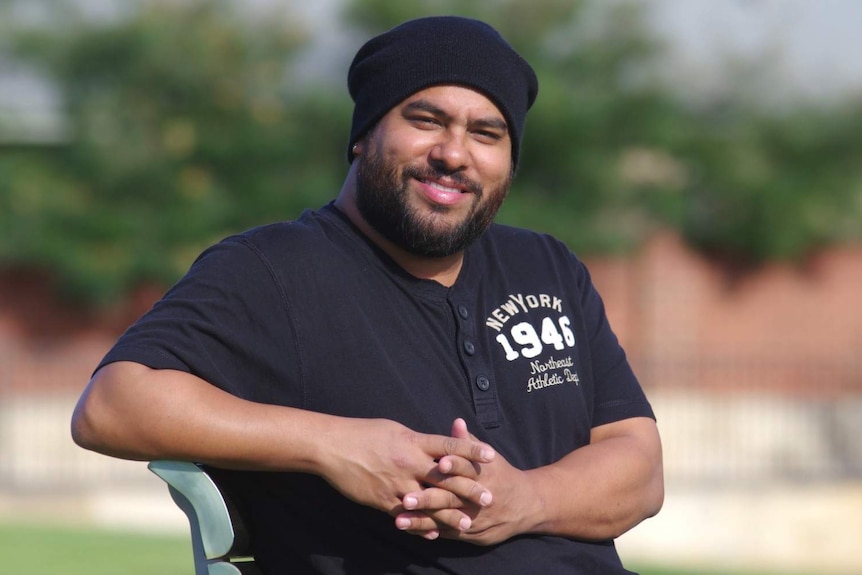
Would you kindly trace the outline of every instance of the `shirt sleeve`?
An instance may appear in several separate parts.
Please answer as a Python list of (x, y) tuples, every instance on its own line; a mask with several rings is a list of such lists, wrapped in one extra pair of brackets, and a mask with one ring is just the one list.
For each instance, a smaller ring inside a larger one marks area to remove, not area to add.
[(594, 384), (593, 419), (592, 423), (593, 427), (633, 417), (656, 417), (629, 363), (626, 355), (609, 323), (602, 298), (592, 282), (589, 271), (583, 263), (578, 260), (579, 276), (582, 298), (581, 303), (584, 314), (589, 345), (590, 362)]
[[(301, 396), (297, 379), (295, 339), (284, 295), (266, 259), (241, 236), (222, 241), (201, 254), (184, 277), (159, 301), (127, 330), (103, 359), (99, 366), (118, 361), (133, 361), (157, 369), (172, 369), (191, 373), (234, 395), (254, 401), (275, 403), (271, 389), (281, 387), (280, 402), (298, 406)], [(295, 391), (285, 393), (286, 387)]]

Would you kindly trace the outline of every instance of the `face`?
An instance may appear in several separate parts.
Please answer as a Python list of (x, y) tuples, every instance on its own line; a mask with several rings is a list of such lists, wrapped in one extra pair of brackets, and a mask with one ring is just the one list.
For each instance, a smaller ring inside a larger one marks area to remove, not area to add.
[(445, 257), (462, 251), (489, 226), (506, 196), (512, 179), (511, 142), (503, 116), (492, 102), (476, 91), (456, 86), (437, 86), (418, 92), (391, 110), (361, 142), (357, 158), (357, 206), (365, 221), (385, 238), (411, 253), (425, 257)]

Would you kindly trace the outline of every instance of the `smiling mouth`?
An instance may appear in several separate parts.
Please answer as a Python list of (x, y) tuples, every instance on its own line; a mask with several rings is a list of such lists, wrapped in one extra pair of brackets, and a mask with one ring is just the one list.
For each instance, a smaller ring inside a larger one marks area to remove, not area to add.
[(441, 191), (447, 193), (455, 193), (460, 194), (467, 193), (467, 190), (446, 186), (438, 182), (429, 180), (419, 180), (424, 184)]
[(449, 173), (431, 168), (410, 167), (405, 169), (403, 173), (405, 180), (412, 179), (429, 189), (441, 194), (445, 194), (453, 196), (469, 194), (481, 196), (484, 188), (477, 182), (460, 173)]

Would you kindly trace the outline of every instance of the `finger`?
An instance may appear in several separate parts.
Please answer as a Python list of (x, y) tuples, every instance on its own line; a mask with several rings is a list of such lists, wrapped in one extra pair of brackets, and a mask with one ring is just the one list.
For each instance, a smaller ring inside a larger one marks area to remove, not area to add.
[(414, 511), (431, 512), (444, 509), (460, 508), (465, 503), (456, 495), (452, 492), (445, 489), (430, 487), (423, 490), (406, 494), (401, 500), (401, 504), (405, 510), (409, 512)]
[(477, 479), (481, 472), (481, 468), (478, 463), (456, 456), (445, 456), (438, 461), (436, 470), (444, 476), (452, 476), (456, 475), (473, 479)]
[(437, 487), (430, 487), (420, 491), (408, 493), (401, 499), (401, 504), (405, 510), (412, 511), (420, 510), (427, 512), (433, 512), (437, 510), (463, 508), (470, 505), (485, 507), (491, 504), (493, 500), (492, 493), (476, 482), (457, 477), (448, 479)]
[(395, 518), (395, 525), (397, 529), (422, 537), (429, 540), (437, 539), (440, 535), (440, 531), (437, 525), (431, 518), (417, 514), (401, 514)]
[(454, 437), (465, 439), (471, 439), (475, 441), (479, 441), (476, 436), (469, 432), (466, 422), (463, 418), (458, 418), (453, 421), (453, 424), (451, 434)]
[(455, 496), (458, 500), (480, 506), (485, 507), (491, 504), (493, 499), (492, 493), (480, 483), (465, 477), (455, 476), (451, 476), (439, 482), (436, 486)]
[(406, 512), (399, 514), (395, 519), (395, 524), (398, 529), (426, 537), (432, 533), (435, 539), (441, 531), (450, 532), (465, 532), (472, 526), (472, 519), (466, 514), (453, 508), (432, 513)]
[(495, 450), (489, 445), (474, 439), (437, 436), (439, 443), (432, 448), (436, 450), (435, 454), (438, 459), (447, 455), (452, 455), (459, 456), (480, 463), (490, 463), (495, 456)]
[(468, 431), (466, 421), (462, 418), (456, 418), (453, 422), (451, 432), (451, 436), (462, 439), (470, 439), (470, 435)]
[(463, 506), (457, 502), (468, 502), (483, 507), (490, 505), (492, 501), (492, 493), (480, 483), (471, 478), (457, 475), (444, 475), (440, 477), (430, 474), (426, 479), (427, 487), (423, 491), (409, 492), (402, 499), (402, 505), (408, 495), (412, 500), (418, 499), (414, 508), (425, 509), (440, 509), (450, 507), (454, 508)]
[(447, 455), (456, 455), (480, 463), (490, 463), (496, 455), (494, 449), (488, 444), (480, 441), (468, 433), (466, 429), (466, 423), (463, 419), (459, 418), (453, 423), (453, 427), (457, 433), (466, 434), (466, 437), (431, 435), (418, 435), (425, 452), (437, 459)]
[[(444, 490), (448, 494), (442, 497), (427, 489), (416, 494), (407, 493), (411, 495), (419, 495), (423, 502), (430, 506), (426, 508), (443, 508), (437, 504), (442, 500), (443, 504), (448, 505), (446, 497), (450, 494), (463, 501), (470, 502), (484, 508), (492, 503), (492, 493), (483, 485), (478, 480), (482, 470), (479, 465), (457, 457), (445, 456), (438, 464), (437, 468), (427, 475), (424, 482), (425, 486), (434, 486)], [(458, 507), (456, 504), (451, 507)], [(444, 473), (447, 469), (449, 473)]]

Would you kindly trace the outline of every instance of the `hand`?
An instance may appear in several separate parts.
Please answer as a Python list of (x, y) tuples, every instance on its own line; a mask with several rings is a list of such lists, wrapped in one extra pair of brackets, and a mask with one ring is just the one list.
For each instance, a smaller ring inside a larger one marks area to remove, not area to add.
[[(498, 454), (492, 462), (480, 464), (450, 454), (440, 459), (437, 466), (437, 471), (454, 479), (458, 476), (471, 482), (440, 482), (437, 486), (406, 494), (402, 501), (405, 512), (396, 515), (396, 526), (409, 532), (429, 538), (441, 537), (466, 541), (479, 545), (489, 545), (501, 542), (526, 530), (525, 518), (529, 516), (533, 499), (524, 472), (514, 467)], [(453, 423), (452, 436), (461, 439), (476, 439), (468, 432), (465, 421), (458, 419)], [(477, 499), (474, 491), (465, 491), (469, 487), (482, 489)]]
[[(496, 452), (488, 445), (468, 436), (458, 437), (418, 433), (396, 422), (380, 419), (342, 419), (338, 426), (333, 428), (330, 437), (321, 438), (330, 449), (323, 455), (321, 476), (340, 492), (351, 500), (388, 513), (395, 516), (404, 511), (403, 498), (407, 493), (416, 493), (430, 486), (441, 491), (451, 489), (462, 495), (466, 501), (480, 501), (484, 491), (475, 481), (478, 465), (488, 463), (494, 459)], [(452, 462), (443, 464), (442, 469), (450, 469), (450, 474), (440, 470), (440, 461)], [(433, 533), (425, 533), (430, 539), (437, 536)]]
[[(493, 496), (491, 504), (482, 506), (468, 501), (456, 490), (428, 489), (406, 494), (404, 500), (410, 510), (395, 518), (400, 527), (414, 533), (437, 531), (438, 536), (484, 545), (496, 544), (517, 535), (529, 533), (542, 533), (583, 540), (601, 540), (614, 539), (660, 509), (664, 493), (660, 440), (654, 419), (643, 417), (626, 419), (596, 427), (592, 430), (590, 444), (574, 450), (554, 463), (524, 471), (516, 468), (498, 454), (492, 462), (479, 464), (474, 478)], [(465, 425), (453, 425), (453, 437), (462, 438), (470, 437)], [(456, 456), (441, 458), (437, 471), (446, 472), (445, 461), (458, 461)], [(467, 477), (472, 476), (460, 465), (456, 468)], [(463, 521), (463, 516), (470, 518), (469, 527)]]
[[(427, 539), (434, 539), (440, 536), (441, 531), (464, 531), (472, 525), (472, 518), (468, 511), (472, 508), (490, 505), (492, 498), (491, 493), (477, 481), (481, 470), (480, 462), (452, 454), (440, 458), (437, 463), (433, 481), (428, 481), (420, 493), (411, 493), (402, 498), (403, 511), (396, 516), (396, 527)], [(479, 441), (468, 433), (464, 420), (459, 418), (453, 423), (452, 438)]]

